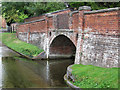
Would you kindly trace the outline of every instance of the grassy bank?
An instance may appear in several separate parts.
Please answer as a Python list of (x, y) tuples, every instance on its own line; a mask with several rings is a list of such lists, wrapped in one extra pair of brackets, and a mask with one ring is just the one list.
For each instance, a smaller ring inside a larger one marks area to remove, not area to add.
[(75, 77), (76, 78), (75, 82), (70, 81), (73, 83), (73, 84), (81, 88), (118, 88), (118, 69), (120, 69), (120, 68), (103, 68), (90, 65), (74, 65), (71, 67), (73, 71), (72, 72), (72, 73)]
[(44, 50), (38, 48), (38, 47), (27, 43), (22, 41), (17, 38), (16, 37), (15, 33), (3, 33), (0, 35), (2, 38), (2, 43), (16, 51), (28, 56), (32, 56), (30, 57), (36, 56)]

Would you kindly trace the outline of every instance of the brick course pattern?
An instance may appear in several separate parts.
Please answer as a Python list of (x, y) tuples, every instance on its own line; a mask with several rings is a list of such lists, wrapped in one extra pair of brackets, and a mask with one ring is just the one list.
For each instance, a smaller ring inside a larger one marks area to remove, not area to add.
[[(80, 9), (75, 11), (71, 11), (68, 9), (59, 11), (51, 13), (48, 13), (38, 17), (34, 17), (26, 19), (25, 23), (17, 25), (17, 37), (22, 40), (35, 45), (39, 47), (44, 49), (46, 52), (47, 58), (54, 54), (54, 56), (56, 55), (61, 56), (69, 54), (69, 56), (73, 56), (74, 53), (75, 55), (75, 64), (87, 64), (99, 66), (104, 67), (118, 67), (118, 55), (119, 55), (118, 51), (120, 43), (119, 44), (120, 34), (120, 27), (119, 29), (120, 23), (120, 7), (98, 10), (91, 11), (89, 6), (84, 6), (79, 8)], [(57, 38), (61, 39), (58, 42)], [(59, 45), (56, 43), (60, 43)], [(62, 50), (65, 49), (66, 47), (66, 50)]]

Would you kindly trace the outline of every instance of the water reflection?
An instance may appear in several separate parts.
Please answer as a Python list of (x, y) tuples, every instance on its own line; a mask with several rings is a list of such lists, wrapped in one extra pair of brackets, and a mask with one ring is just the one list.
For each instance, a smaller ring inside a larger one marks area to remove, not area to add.
[(24, 58), (20, 57), (3, 57), (2, 60), (2, 64), (4, 65), (3, 69), (4, 67), (4, 76), (3, 87), (8, 88), (8, 87), (11, 88), (16, 88), (14, 87), (21, 88), (26, 88), (30, 87), (37, 88), (60, 87), (66, 87), (66, 85), (63, 79), (63, 77), (66, 72), (66, 70), (67, 66), (73, 63), (73, 60), (54, 60), (46, 61), (48, 60), (41, 61), (43, 60), (36, 61), (28, 60)]
[(49, 66), (49, 61), (47, 61), (46, 70), (46, 79), (49, 80), (49, 69), (50, 71)]
[(44, 88), (61, 87), (67, 87), (63, 79), (63, 77), (66, 72), (67, 66), (71, 64), (73, 64), (74, 61), (72, 60), (53, 60), (47, 61), (48, 60), (41, 61), (43, 60), (38, 60), (34, 61), (26, 59), (22, 57), (21, 57), (17, 54), (3, 45), (2, 46), (0, 41), (0, 87), (5, 88)]

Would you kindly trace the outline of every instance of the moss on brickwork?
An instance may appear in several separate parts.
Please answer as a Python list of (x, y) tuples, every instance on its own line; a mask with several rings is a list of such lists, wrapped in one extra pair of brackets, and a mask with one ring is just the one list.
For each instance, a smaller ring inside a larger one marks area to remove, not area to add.
[(70, 81), (73, 83), (73, 84), (81, 88), (118, 88), (118, 71), (120, 68), (103, 68), (90, 65), (80, 65), (82, 64), (78, 65), (76, 64), (71, 67), (72, 69), (72, 75), (75, 76), (75, 82)]
[(3, 33), (1, 34), (0, 35), (1, 37), (2, 35), (2, 43), (14, 50), (18, 52), (31, 57), (36, 56), (44, 50), (39, 48), (38, 47), (28, 43), (22, 41), (17, 38), (16, 37), (15, 33)]

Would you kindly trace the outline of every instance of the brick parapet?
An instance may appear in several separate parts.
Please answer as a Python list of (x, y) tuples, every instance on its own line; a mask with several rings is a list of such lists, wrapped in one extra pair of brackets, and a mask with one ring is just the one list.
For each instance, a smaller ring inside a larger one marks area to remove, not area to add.
[[(58, 13), (53, 13), (55, 14), (47, 13), (48, 14), (44, 15), (44, 18), (37, 20), (35, 20), (18, 25), (18, 29), (17, 31), (18, 37), (24, 41), (27, 41), (27, 35), (29, 26), (30, 28), (30, 38), (29, 42), (42, 48), (47, 52), (47, 56), (49, 56), (50, 50), (50, 46), (52, 43), (53, 42), (57, 45), (61, 48), (62, 48), (60, 44), (56, 44), (58, 43), (62, 43), (58, 40), (62, 40), (60, 38), (54, 42), (55, 38), (60, 36), (61, 35), (62, 35), (70, 39), (70, 41), (72, 41), (76, 48), (76, 52), (75, 61), (76, 64), (82, 63), (83, 64), (91, 64), (99, 66), (103, 66), (109, 65), (106, 67), (110, 67), (117, 66), (117, 61), (118, 51), (117, 53), (119, 43), (120, 33), (120, 9), (118, 8), (104, 9), (100, 10), (90, 11), (90, 10), (89, 6), (87, 11), (86, 7), (81, 7), (83, 8), (79, 8), (79, 10), (70, 12), (69, 10), (64, 12), (65, 11)], [(64, 51), (62, 52), (61, 50), (63, 49), (58, 49), (58, 47), (56, 45), (56, 48), (54, 47), (51, 49), (58, 50), (54, 52), (60, 51), (58, 52), (65, 53)], [(109, 57), (109, 55), (113, 55), (115, 57)], [(67, 28), (63, 26), (67, 24)], [(57, 27), (61, 25), (61, 26), (65, 28)], [(110, 54), (109, 52), (111, 49), (112, 53)], [(66, 21), (68, 23), (63, 23)], [(60, 21), (60, 22), (58, 21), (59, 19)], [(64, 42), (64, 41), (65, 40), (61, 41)]]
[(40, 19), (45, 18), (45, 16), (49, 15), (53, 15), (62, 14), (63, 12), (67, 13), (65, 12), (70, 12), (70, 9), (62, 9), (64, 10), (59, 10), (54, 12), (43, 14), (39, 16), (32, 17), (25, 19), (25, 22), (29, 22)]

